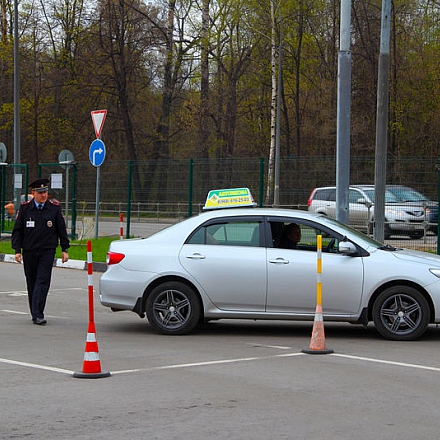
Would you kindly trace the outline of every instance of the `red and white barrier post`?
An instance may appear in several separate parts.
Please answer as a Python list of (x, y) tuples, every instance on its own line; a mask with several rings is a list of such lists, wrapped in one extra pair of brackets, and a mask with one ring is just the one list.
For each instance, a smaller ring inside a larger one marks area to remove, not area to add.
[(124, 217), (123, 213), (120, 213), (120, 238), (122, 241), (123, 237), (123, 217)]
[(101, 369), (101, 365), (99, 357), (99, 352), (94, 320), (93, 282), (93, 270), (92, 247), (90, 239), (87, 243), (87, 258), (88, 280), (89, 317), (88, 329), (83, 362), (83, 368), (81, 372), (75, 372), (72, 377), (79, 378), (102, 378), (110, 376), (110, 372), (103, 372)]
[(334, 350), (326, 348), (323, 316), (322, 307), (322, 235), (317, 235), (317, 273), (316, 296), (316, 308), (313, 329), (309, 349), (303, 349), (302, 352), (310, 354), (332, 354)]

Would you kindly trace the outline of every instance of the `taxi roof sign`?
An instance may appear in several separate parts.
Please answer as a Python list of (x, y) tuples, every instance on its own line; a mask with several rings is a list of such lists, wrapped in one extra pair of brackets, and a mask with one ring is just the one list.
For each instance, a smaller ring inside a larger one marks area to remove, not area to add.
[(233, 188), (229, 189), (212, 190), (209, 192), (205, 203), (204, 210), (217, 209), (231, 208), (236, 207), (252, 207), (257, 206), (248, 188)]

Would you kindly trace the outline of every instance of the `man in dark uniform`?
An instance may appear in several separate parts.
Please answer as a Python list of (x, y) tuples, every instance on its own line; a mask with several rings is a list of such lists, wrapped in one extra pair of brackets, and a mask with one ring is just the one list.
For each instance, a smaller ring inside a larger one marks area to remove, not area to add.
[(48, 186), (49, 180), (42, 178), (32, 182), (29, 186), (32, 191), (33, 199), (22, 203), (18, 212), (12, 233), (12, 247), (15, 252), (15, 261), (24, 263), (24, 270), (26, 279), (29, 303), (33, 324), (43, 325), (47, 322), (44, 318), (44, 310), (51, 280), (52, 269), (57, 246), (60, 244), (62, 251), (62, 263), (66, 262), (69, 258), (68, 249), (70, 245), (63, 215), (58, 202), (48, 200)]

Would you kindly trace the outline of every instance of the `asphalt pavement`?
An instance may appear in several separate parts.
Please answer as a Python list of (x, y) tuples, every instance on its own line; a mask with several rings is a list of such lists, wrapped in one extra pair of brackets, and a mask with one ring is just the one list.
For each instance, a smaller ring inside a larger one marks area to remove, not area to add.
[[(143, 439), (158, 440), (217, 440), (317, 439), (356, 440), (385, 439), (392, 440), (437, 438), (439, 430), (438, 399), (440, 392), (440, 330), (433, 325), (421, 340), (413, 342), (394, 342), (381, 339), (372, 327), (324, 322), (326, 343), (335, 353), (324, 355), (309, 355), (302, 352), (311, 342), (312, 323), (272, 321), (219, 320), (203, 325), (193, 334), (181, 336), (165, 336), (154, 333), (146, 320), (130, 312), (114, 313), (99, 303), (98, 289), (100, 273), (93, 273), (92, 309), (88, 287), (89, 277), (85, 271), (55, 268), (46, 309), (47, 326), (34, 326), (30, 318), (22, 264), (0, 263), (0, 439), (95, 440)], [(83, 371), (83, 360), (89, 357), (86, 344), (90, 339), (90, 309), (93, 317), (101, 371), (110, 373), (109, 377), (93, 379), (74, 378), (74, 373)]]

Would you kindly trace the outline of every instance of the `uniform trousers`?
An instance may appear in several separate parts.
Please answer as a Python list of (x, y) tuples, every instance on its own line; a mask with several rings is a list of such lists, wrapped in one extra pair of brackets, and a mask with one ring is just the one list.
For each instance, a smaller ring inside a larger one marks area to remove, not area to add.
[(41, 251), (25, 250), (23, 252), (23, 261), (27, 287), (30, 311), (34, 321), (38, 318), (44, 319), (44, 311), (47, 297), (50, 286), (53, 265), (55, 254), (55, 250), (45, 250)]

